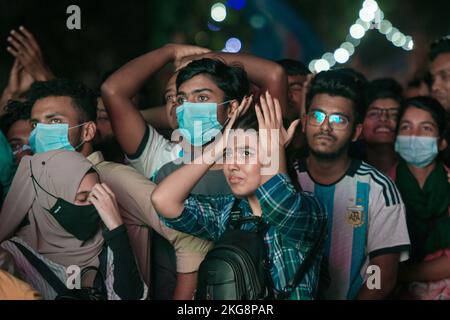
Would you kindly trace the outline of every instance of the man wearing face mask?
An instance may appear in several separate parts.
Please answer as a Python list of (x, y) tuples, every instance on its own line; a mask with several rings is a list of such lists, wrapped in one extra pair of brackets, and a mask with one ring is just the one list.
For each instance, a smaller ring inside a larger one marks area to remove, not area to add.
[(76, 150), (84, 156), (93, 164), (100, 175), (101, 181), (106, 183), (112, 189), (118, 200), (121, 215), (128, 229), (130, 241), (138, 261), (138, 265), (145, 282), (150, 284), (150, 227), (165, 236), (179, 233), (167, 228), (161, 224), (151, 204), (150, 195), (154, 188), (154, 184), (130, 167), (120, 164), (104, 161), (102, 153), (98, 151), (94, 152), (93, 143), (97, 128), (95, 123), (97, 110), (97, 98), (94, 92), (79, 82), (71, 80), (57, 79), (45, 82), (35, 82), (27, 94), (28, 102), (32, 105), (31, 116), (31, 121), (34, 128), (29, 140), (32, 150), (37, 153), (60, 149), (69, 150)]
[[(261, 90), (269, 90), (280, 102), (284, 111), (287, 98), (287, 78), (282, 67), (273, 62), (250, 55), (211, 52), (207, 49), (185, 45), (169, 44), (132, 60), (112, 75), (102, 86), (102, 95), (109, 113), (114, 132), (131, 165), (148, 178), (157, 181), (168, 175), (181, 164), (172, 162), (182, 157), (190, 160), (191, 146), (197, 146), (197, 150), (221, 129), (230, 111), (239, 104), (240, 100), (248, 91), (248, 79)], [(187, 254), (180, 243), (175, 245), (176, 259), (170, 246), (167, 242), (159, 252), (169, 252), (170, 256), (155, 257), (153, 265), (162, 260), (160, 270), (170, 270), (165, 276), (155, 275), (156, 284), (153, 288), (158, 299), (191, 299), (196, 279), (195, 273), (200, 263), (210, 247), (210, 243), (195, 238), (185, 242), (192, 250)], [(167, 64), (173, 62), (176, 68), (186, 65), (193, 59), (209, 58), (200, 62), (196, 61), (179, 72), (185, 74), (185, 80), (180, 82), (176, 74), (169, 80), (164, 94), (169, 122), (173, 129), (180, 128), (179, 133), (184, 134), (183, 144), (187, 149), (182, 151), (181, 145), (166, 139), (151, 126), (147, 124), (132, 101), (132, 98), (144, 84), (146, 80), (154, 75)], [(217, 177), (216, 181), (204, 185), (201, 192), (216, 194), (229, 191), (220, 168), (215, 168), (204, 178), (213, 176)], [(228, 66), (236, 61), (244, 67), (248, 77), (242, 69)], [(182, 102), (199, 103), (194, 105), (186, 104), (181, 108)], [(197, 129), (193, 120), (200, 120)], [(177, 90), (181, 93), (178, 97), (179, 103), (176, 98)], [(179, 281), (176, 280), (175, 263)], [(225, 63), (211, 59), (225, 60)], [(155, 235), (156, 241), (163, 241)], [(191, 72), (191, 76), (186, 76), (187, 71)], [(188, 81), (191, 77), (197, 81)], [(189, 86), (182, 85), (186, 81)]]

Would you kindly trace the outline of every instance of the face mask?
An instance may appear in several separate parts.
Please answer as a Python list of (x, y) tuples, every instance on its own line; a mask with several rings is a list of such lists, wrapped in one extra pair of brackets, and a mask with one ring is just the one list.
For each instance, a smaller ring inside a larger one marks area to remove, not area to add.
[(57, 200), (53, 207), (49, 209), (43, 208), (49, 212), (62, 227), (69, 233), (81, 241), (85, 241), (90, 239), (98, 232), (100, 225), (100, 217), (94, 205), (81, 206), (73, 204), (53, 195), (41, 187), (32, 174), (33, 183), (35, 183), (45, 192), (49, 195), (57, 199)]
[(36, 154), (54, 150), (64, 149), (65, 150), (74, 151), (80, 147), (84, 142), (81, 143), (75, 148), (71, 145), (68, 139), (68, 130), (74, 128), (79, 127), (84, 125), (85, 123), (75, 126), (69, 128), (68, 124), (46, 124), (38, 123), (35, 129), (31, 133), (29, 139), (29, 145), (31, 146), (32, 152)]
[(220, 104), (212, 103), (199, 103), (185, 102), (180, 106), (176, 108), (176, 113), (179, 125), (180, 134), (194, 146), (201, 146), (212, 140), (220, 131), (224, 127), (217, 121), (217, 106), (225, 104), (230, 102), (231, 100)]
[(15, 156), (20, 153), (24, 152), (28, 150), (32, 150), (32, 149), (29, 145), (25, 144), (23, 145), (18, 149), (14, 151), (13, 150), (13, 155)]
[(433, 137), (409, 136), (398, 136), (395, 143), (395, 151), (399, 153), (402, 158), (408, 163), (416, 167), (421, 168), (425, 167), (431, 163), (436, 157), (438, 153), (437, 138)]

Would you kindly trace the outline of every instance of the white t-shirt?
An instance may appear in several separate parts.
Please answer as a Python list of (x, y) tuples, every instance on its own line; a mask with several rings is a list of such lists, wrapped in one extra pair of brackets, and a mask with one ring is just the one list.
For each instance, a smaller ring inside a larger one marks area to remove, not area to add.
[(181, 157), (181, 153), (182, 149), (180, 145), (169, 141), (156, 131), (152, 126), (148, 125), (146, 132), (136, 154), (132, 156), (129, 155), (125, 157), (132, 167), (134, 167), (137, 171), (153, 181), (156, 176), (159, 169), (164, 165)]

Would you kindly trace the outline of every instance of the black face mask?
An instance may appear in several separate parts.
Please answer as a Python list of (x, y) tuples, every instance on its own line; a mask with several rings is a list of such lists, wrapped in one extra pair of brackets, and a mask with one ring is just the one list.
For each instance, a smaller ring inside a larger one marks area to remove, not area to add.
[(67, 232), (71, 234), (81, 241), (85, 241), (93, 237), (98, 232), (100, 224), (100, 217), (94, 205), (81, 206), (73, 204), (53, 195), (40, 186), (32, 173), (31, 177), (36, 184), (45, 192), (49, 195), (57, 199), (56, 204), (49, 209), (45, 208)]

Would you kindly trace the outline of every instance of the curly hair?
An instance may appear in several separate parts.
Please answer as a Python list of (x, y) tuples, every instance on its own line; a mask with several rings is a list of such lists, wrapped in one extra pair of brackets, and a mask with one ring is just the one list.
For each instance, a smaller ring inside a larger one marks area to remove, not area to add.
[(0, 119), (0, 128), (5, 136), (11, 127), (14, 123), (20, 120), (29, 120), (31, 116), (31, 106), (29, 102), (25, 101), (9, 100), (5, 107), (5, 113)]
[(59, 97), (66, 96), (72, 98), (72, 104), (77, 111), (80, 123), (83, 123), (89, 121), (95, 121), (96, 119), (97, 97), (94, 91), (79, 81), (59, 78), (48, 81), (42, 81), (34, 82), (31, 87), (26, 93), (25, 96), (28, 102), (33, 106), (37, 100), (48, 97)]

